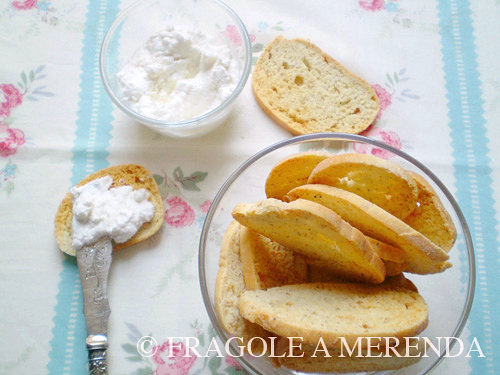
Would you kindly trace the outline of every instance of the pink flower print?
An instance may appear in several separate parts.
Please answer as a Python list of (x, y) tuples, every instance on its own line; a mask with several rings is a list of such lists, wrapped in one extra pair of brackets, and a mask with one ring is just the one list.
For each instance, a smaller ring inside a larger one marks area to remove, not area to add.
[[(237, 27), (234, 25), (227, 25), (225, 31), (222, 32), (223, 35), (227, 37), (232, 44), (236, 46), (241, 46), (243, 42), (243, 40), (241, 36), (238, 31)], [(249, 35), (249, 36), (251, 43), (253, 43), (255, 39), (255, 35)]]
[(178, 228), (191, 225), (195, 218), (195, 214), (193, 210), (186, 201), (179, 197), (172, 197), (166, 200), (166, 202), (169, 206), (165, 212), (165, 222), (171, 226)]
[(204, 213), (208, 213), (210, 207), (212, 202), (209, 200), (206, 201), (201, 205), (200, 206), (201, 211)]
[[(362, 135), (381, 141), (386, 144), (393, 147), (398, 149), (402, 149), (402, 144), (399, 135), (394, 132), (381, 130), (372, 126), (365, 131)], [(393, 153), (377, 147), (367, 144), (355, 143), (353, 147), (356, 152), (366, 154), (370, 154), (387, 160), (393, 157)]]
[(9, 117), (12, 109), (17, 106), (21, 104), (23, 96), (15, 86), (11, 84), (0, 84), (0, 120)]
[(34, 8), (36, 8), (37, 4), (37, 0), (16, 0), (12, 2), (12, 6), (16, 9), (21, 10), (28, 10)]
[(167, 342), (158, 347), (154, 348), (154, 354), (152, 358), (157, 367), (153, 374), (162, 375), (187, 375), (190, 369), (194, 364), (197, 358), (190, 350), (187, 354), (183, 342), (173, 343)]
[(380, 103), (380, 109), (378, 114), (377, 115), (376, 119), (379, 119), (381, 116), (383, 111), (387, 108), (392, 104), (392, 97), (391, 93), (390, 93), (381, 86), (379, 84), (375, 84), (371, 86), (375, 91)]
[(370, 11), (377, 11), (385, 8), (385, 0), (359, 0), (359, 5), (364, 9)]
[(226, 356), (225, 358), (225, 362), (228, 367), (234, 367), (236, 371), (242, 371), (243, 369), (242, 365), (233, 357), (231, 356)]
[(9, 156), (17, 152), (18, 147), (25, 143), (25, 135), (21, 130), (17, 129), (10, 128), (8, 125), (0, 123), (0, 156), (5, 157)]

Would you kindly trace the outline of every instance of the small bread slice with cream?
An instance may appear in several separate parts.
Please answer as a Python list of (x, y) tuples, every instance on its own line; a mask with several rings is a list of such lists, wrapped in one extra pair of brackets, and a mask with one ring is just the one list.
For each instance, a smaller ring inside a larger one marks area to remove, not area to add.
[[(163, 223), (164, 214), (163, 201), (158, 186), (153, 177), (143, 166), (135, 164), (125, 164), (108, 167), (100, 170), (90, 175), (79, 182), (76, 186), (81, 187), (91, 182), (108, 176), (112, 178), (112, 183), (109, 189), (125, 186), (129, 186), (134, 190), (144, 189), (148, 192), (149, 200), (154, 205), (154, 213), (150, 221), (144, 223), (138, 230), (133, 237), (126, 241), (121, 243), (113, 242), (113, 249), (116, 250), (135, 244), (150, 237), (160, 229)], [(56, 213), (54, 224), (55, 235), (56, 241), (60, 250), (69, 255), (76, 256), (76, 250), (73, 245), (73, 206), (71, 194), (68, 192), (62, 201)]]

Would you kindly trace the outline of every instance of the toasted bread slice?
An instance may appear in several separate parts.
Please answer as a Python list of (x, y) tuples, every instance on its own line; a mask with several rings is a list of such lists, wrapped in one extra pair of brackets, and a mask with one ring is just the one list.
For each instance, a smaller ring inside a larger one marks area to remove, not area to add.
[(239, 303), (240, 295), (246, 290), (242, 271), (242, 267), (240, 257), (240, 233), (241, 225), (237, 222), (233, 220), (226, 230), (221, 245), (219, 261), (219, 268), (216, 279), (214, 299), (214, 306), (221, 325), (226, 332), (237, 337), (242, 337), (245, 343), (253, 337), (267, 337), (267, 333), (260, 326), (250, 322), (241, 316), (239, 310)]
[(251, 290), (266, 289), (272, 287), (290, 284), (306, 282), (308, 269), (305, 257), (262, 235), (246, 227), (241, 226), (240, 233), (240, 254), (246, 290)]
[(415, 172), (409, 172), (413, 178), (417, 185), (418, 191), (418, 206), (404, 221), (413, 228), (427, 237), (436, 244), (446, 251), (449, 251), (453, 246), (457, 236), (457, 232), (454, 224), (448, 212), (439, 198), (432, 186), (427, 182), (423, 176)]
[(380, 108), (379, 100), (373, 88), (366, 82), (349, 71), (315, 45), (303, 39), (289, 39), (279, 36), (266, 47), (257, 61), (252, 74), (252, 86), (254, 95), (261, 108), (277, 123), (295, 135), (323, 132), (361, 133), (375, 120)]
[(314, 184), (297, 187), (287, 194), (287, 199), (292, 201), (306, 199), (323, 205), (338, 213), (341, 217), (363, 233), (368, 236), (398, 248), (402, 250), (407, 266), (405, 271), (420, 274), (429, 274), (441, 272), (452, 266), (448, 261), (449, 257), (445, 251), (432, 242), (426, 237), (383, 209), (356, 194), (330, 186)]
[(418, 289), (416, 285), (402, 273), (400, 273), (400, 274), (392, 276), (387, 277), (385, 281), (384, 280), (384, 284), (389, 285), (395, 287), (399, 287), (413, 291), (417, 293), (418, 293)]
[[(143, 166), (134, 164), (123, 164), (104, 168), (85, 178), (75, 186), (82, 186), (93, 180), (106, 176), (110, 176), (113, 180), (112, 188), (129, 185), (135, 190), (145, 188), (150, 194), (149, 200), (153, 203), (155, 210), (153, 218), (148, 222), (143, 224), (136, 234), (130, 239), (123, 243), (113, 243), (113, 249), (117, 250), (144, 240), (150, 237), (160, 229), (164, 220), (164, 216), (163, 201), (158, 187), (153, 177)], [(73, 206), (70, 193), (68, 192), (62, 201), (57, 211), (55, 218), (55, 237), (60, 250), (69, 255), (76, 256), (76, 251), (73, 246), (73, 232), (72, 227), (73, 211)]]
[(370, 237), (366, 237), (372, 246), (375, 251), (383, 261), (386, 268), (386, 276), (394, 276), (402, 273), (407, 267), (403, 251), (395, 246), (392, 246), (381, 241), (374, 239)]
[(412, 365), (418, 362), (425, 353), (425, 342), (416, 338), (409, 338), (407, 344), (405, 339), (397, 345), (374, 347), (367, 349), (346, 347), (340, 348), (333, 347), (329, 348), (318, 345), (305, 344), (300, 346), (295, 342), (290, 345), (289, 339), (281, 338), (277, 346), (284, 349), (277, 352), (277, 361), (278, 366), (283, 366), (296, 371), (308, 373), (351, 373), (398, 370)]
[(339, 277), (376, 284), (382, 282), (385, 277), (385, 266), (362, 233), (348, 224), (337, 214), (331, 210), (317, 203), (304, 200), (298, 200), (291, 203), (286, 203), (272, 198), (263, 201), (250, 204), (238, 204), (233, 211), (233, 217), (242, 224), (263, 235), (285, 246), (310, 258), (322, 261), (325, 266), (338, 273)]
[(307, 181), (311, 172), (318, 163), (332, 155), (331, 153), (322, 151), (309, 151), (294, 154), (284, 159), (274, 166), (266, 179), (265, 190), (267, 198), (274, 198), (282, 200), (286, 193), (293, 188), (307, 183)]
[(379, 206), (398, 218), (403, 219), (413, 212), (417, 208), (418, 190), (416, 183), (407, 171), (395, 163), (371, 155), (348, 153), (335, 155), (319, 163), (311, 173), (308, 180), (308, 184), (323, 184), (332, 186), (352, 192)]
[[(385, 266), (385, 277), (398, 275), (406, 269), (406, 262), (404, 259), (404, 253), (401, 249), (387, 244), (370, 237), (366, 236), (366, 238), (371, 245), (376, 254), (380, 257)], [(307, 259), (309, 266), (323, 267), (323, 261), (314, 259)]]
[[(348, 283), (352, 281), (340, 278), (334, 273), (330, 270), (321, 265), (308, 264), (308, 273), (307, 282), (313, 283), (315, 282), (319, 282)], [(408, 289), (413, 291), (418, 292), (416, 285), (410, 280), (406, 277), (404, 273), (400, 273), (392, 276), (386, 276), (384, 282), (378, 285), (387, 285), (396, 286)]]
[(407, 289), (386, 285), (372, 285), (356, 283), (307, 283), (288, 285), (256, 291), (245, 291), (240, 298), (240, 312), (243, 317), (282, 337), (302, 337), (304, 343), (316, 345), (321, 338), (327, 346), (339, 347), (343, 342), (352, 347), (360, 337), (384, 338), (384, 337), (401, 339), (414, 336), (423, 331), (428, 325), (428, 306), (419, 294)]

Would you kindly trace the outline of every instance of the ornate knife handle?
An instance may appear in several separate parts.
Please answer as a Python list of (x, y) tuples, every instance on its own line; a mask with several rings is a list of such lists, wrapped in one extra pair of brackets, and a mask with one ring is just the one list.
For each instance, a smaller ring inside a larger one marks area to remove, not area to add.
[(91, 335), (87, 337), (86, 342), (88, 351), (89, 365), (89, 375), (107, 375), (107, 353), (108, 341), (106, 335)]

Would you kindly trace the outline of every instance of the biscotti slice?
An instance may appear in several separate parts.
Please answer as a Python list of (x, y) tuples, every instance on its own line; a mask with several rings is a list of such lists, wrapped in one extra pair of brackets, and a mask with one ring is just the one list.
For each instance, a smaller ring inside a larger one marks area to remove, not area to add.
[[(113, 182), (110, 188), (129, 185), (135, 190), (144, 188), (150, 193), (149, 199), (153, 204), (155, 208), (153, 217), (150, 221), (143, 224), (134, 236), (124, 243), (117, 243), (113, 242), (113, 249), (117, 250), (144, 240), (150, 237), (158, 231), (163, 223), (164, 215), (163, 202), (159, 188), (153, 177), (143, 166), (135, 164), (123, 164), (104, 168), (85, 178), (75, 186), (82, 186), (93, 180), (108, 176), (112, 178)], [(68, 192), (62, 201), (57, 211), (54, 224), (56, 241), (60, 250), (70, 255), (75, 256), (77, 252), (73, 246), (73, 232), (72, 228), (73, 210), (73, 206), (70, 193)]]
[[(334, 273), (330, 270), (320, 265), (308, 264), (308, 273), (307, 282), (314, 283), (314, 282), (343, 283), (348, 283), (352, 281), (340, 278)], [(404, 273), (400, 273), (392, 276), (386, 276), (385, 280), (380, 285), (387, 285), (396, 286), (408, 289), (413, 291), (418, 292), (416, 285), (410, 280), (406, 277)]]
[(291, 190), (286, 196), (290, 201), (307, 199), (325, 206), (336, 212), (346, 221), (366, 235), (373, 238), (403, 250), (406, 266), (405, 271), (420, 274), (429, 274), (441, 272), (452, 266), (448, 261), (449, 257), (447, 253), (424, 236), (405, 223), (378, 206), (355, 194), (345, 190), (325, 185), (312, 184), (301, 186)]
[(254, 95), (261, 108), (277, 123), (295, 135), (324, 132), (361, 133), (375, 120), (380, 108), (379, 100), (371, 85), (352, 73), (311, 42), (301, 39), (289, 39), (279, 36), (263, 50), (254, 68), (252, 76), (252, 86)]
[(240, 233), (240, 254), (246, 290), (266, 289), (272, 287), (290, 284), (307, 282), (308, 267), (304, 256), (291, 250), (276, 242), (246, 227), (241, 226)]
[(430, 184), (419, 173), (409, 171), (417, 185), (418, 189), (418, 206), (404, 221), (413, 228), (427, 237), (436, 244), (446, 251), (449, 251), (453, 246), (457, 236), (457, 232), (454, 224), (448, 212), (439, 198), (437, 194)]
[(332, 186), (352, 192), (381, 207), (398, 218), (403, 219), (413, 212), (417, 206), (418, 190), (416, 183), (407, 171), (395, 163), (371, 155), (363, 154), (347, 153), (335, 155), (319, 163), (312, 172), (308, 180), (308, 184), (323, 184)]
[(392, 276), (400, 274), (407, 268), (404, 253), (402, 250), (394, 246), (392, 246), (381, 241), (374, 239), (370, 237), (366, 237), (372, 246), (375, 251), (383, 261), (386, 268), (386, 276)]
[(384, 285), (386, 285), (394, 287), (399, 287), (413, 291), (417, 293), (418, 293), (418, 289), (415, 284), (402, 273), (397, 275), (386, 277), (386, 280), (384, 281)]
[[(428, 306), (420, 295), (408, 289), (384, 285), (372, 285), (356, 283), (307, 283), (283, 286), (256, 291), (245, 291), (240, 298), (240, 312), (243, 317), (271, 332), (283, 337), (301, 337), (304, 343), (316, 345), (321, 340), (328, 346), (339, 347), (343, 344), (354, 346), (359, 338), (374, 337), (384, 341), (386, 337), (400, 339), (417, 335), (428, 326)], [(366, 341), (359, 344), (366, 347)]]
[(245, 287), (240, 256), (240, 231), (241, 225), (237, 222), (233, 220), (226, 230), (221, 245), (219, 260), (219, 268), (216, 279), (214, 299), (214, 306), (221, 325), (228, 334), (238, 337), (242, 337), (245, 343), (253, 337), (267, 337), (267, 333), (260, 326), (250, 322), (241, 316), (239, 310), (239, 303), (240, 295), (245, 291)]
[[(366, 236), (367, 239), (375, 252), (380, 258), (385, 265), (386, 273), (386, 279), (390, 276), (400, 275), (406, 268), (406, 262), (404, 259), (404, 252), (400, 249), (382, 242)], [(324, 267), (324, 262), (320, 260), (308, 258), (307, 261), (309, 268), (309, 281), (335, 281), (341, 280), (338, 275), (327, 268)]]
[(341, 277), (357, 281), (362, 281), (375, 284), (383, 281), (385, 277), (385, 266), (362, 233), (347, 223), (337, 214), (331, 210), (319, 204), (305, 200), (298, 200), (291, 203), (286, 203), (276, 199), (270, 198), (259, 202), (248, 204), (238, 204), (233, 211), (233, 217), (243, 225), (309, 258), (322, 261), (325, 265)]
[(293, 188), (307, 183), (307, 181), (311, 172), (318, 163), (332, 155), (331, 153), (319, 151), (310, 151), (308, 152), (302, 152), (294, 154), (284, 159), (274, 166), (266, 179), (265, 190), (267, 198), (274, 198), (282, 200), (284, 195)]
[(321, 345), (304, 344), (299, 346), (297, 342), (292, 342), (292, 346), (287, 338), (281, 338), (278, 345), (284, 349), (277, 353), (276, 361), (279, 366), (283, 366), (296, 371), (308, 373), (353, 373), (398, 370), (412, 365), (418, 362), (426, 352), (426, 345), (424, 341), (417, 338), (408, 338), (408, 341), (404, 340), (397, 345), (374, 347), (367, 349), (361, 349), (357, 347), (330, 348), (326, 348)]

